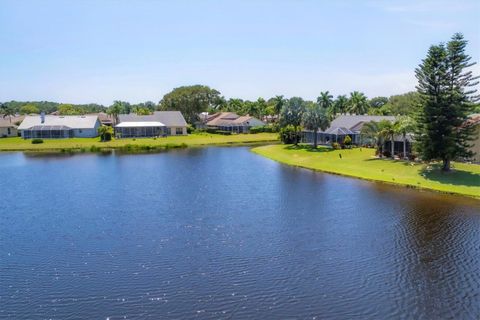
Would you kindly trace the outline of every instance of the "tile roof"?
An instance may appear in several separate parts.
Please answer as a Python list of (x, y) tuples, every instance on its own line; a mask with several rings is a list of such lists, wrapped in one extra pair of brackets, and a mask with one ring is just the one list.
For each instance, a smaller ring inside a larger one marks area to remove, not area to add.
[(248, 124), (249, 121), (254, 120), (260, 124), (261, 121), (251, 116), (245, 115), (247, 116), (240, 116), (235, 113), (231, 112), (223, 112), (221, 113), (212, 115), (212, 117), (208, 117), (212, 120), (207, 121), (207, 126), (217, 127), (219, 126), (223, 126), (227, 127), (232, 125), (236, 126)]

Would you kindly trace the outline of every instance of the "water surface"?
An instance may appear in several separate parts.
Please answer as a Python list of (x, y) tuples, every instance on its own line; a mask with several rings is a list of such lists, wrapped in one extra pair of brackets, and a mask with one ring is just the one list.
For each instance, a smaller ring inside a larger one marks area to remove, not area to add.
[(201, 319), (238, 318), (397, 319), (478, 319), (480, 315), (480, 206), (477, 200), (390, 186), (284, 166), (254, 154), (243, 148), (209, 148), (178, 150), (160, 154), (120, 155), (29, 156), (21, 153), (0, 154), (0, 319)]

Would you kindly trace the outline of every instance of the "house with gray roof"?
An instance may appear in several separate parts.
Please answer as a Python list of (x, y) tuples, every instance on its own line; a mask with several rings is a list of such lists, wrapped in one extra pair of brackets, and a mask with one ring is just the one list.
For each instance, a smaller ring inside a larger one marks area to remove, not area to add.
[(98, 136), (98, 129), (101, 125), (97, 115), (72, 115), (68, 116), (56, 115), (50, 115), (40, 114), (42, 115), (26, 116), (18, 128), (21, 134), (24, 139), (37, 138), (48, 139), (71, 138), (76, 137), (89, 138)]
[(143, 137), (152, 137), (176, 135), (187, 135), (187, 123), (180, 111), (156, 111), (149, 115), (125, 114), (120, 114), (118, 117), (118, 123), (115, 127), (115, 136), (118, 138)]
[[(362, 144), (362, 138), (360, 134), (364, 124), (372, 121), (379, 122), (383, 120), (392, 121), (396, 120), (394, 116), (381, 116), (359, 115), (340, 115), (332, 121), (329, 128), (324, 131), (317, 132), (317, 138), (319, 143), (328, 144), (335, 142), (342, 143), (347, 135), (352, 139), (352, 143), (357, 145)], [(304, 142), (309, 143), (313, 141), (314, 133), (310, 130), (304, 130), (302, 138)]]

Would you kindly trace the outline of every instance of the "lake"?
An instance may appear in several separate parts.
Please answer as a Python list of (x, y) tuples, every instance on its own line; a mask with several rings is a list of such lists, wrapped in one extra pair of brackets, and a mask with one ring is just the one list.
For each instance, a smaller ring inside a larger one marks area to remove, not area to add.
[(0, 319), (283, 319), (290, 318), (313, 319), (480, 319), (480, 201), (471, 199), (386, 185), (288, 167), (251, 153), (248, 147), (187, 149), (144, 155), (84, 154), (57, 156), (0, 153)]

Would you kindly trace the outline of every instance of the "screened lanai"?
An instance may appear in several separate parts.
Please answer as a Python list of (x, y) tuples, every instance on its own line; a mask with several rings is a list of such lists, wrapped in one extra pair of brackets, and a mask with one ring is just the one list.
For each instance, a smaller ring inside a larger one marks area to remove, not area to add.
[(115, 136), (118, 138), (146, 137), (154, 137), (163, 136), (165, 133), (165, 125), (160, 122), (148, 121), (150, 122), (122, 122), (115, 126)]
[(73, 131), (70, 127), (59, 125), (37, 125), (27, 129), (23, 129), (23, 136), (25, 139), (36, 138), (48, 139), (50, 138), (54, 139), (63, 138), (73, 138)]

